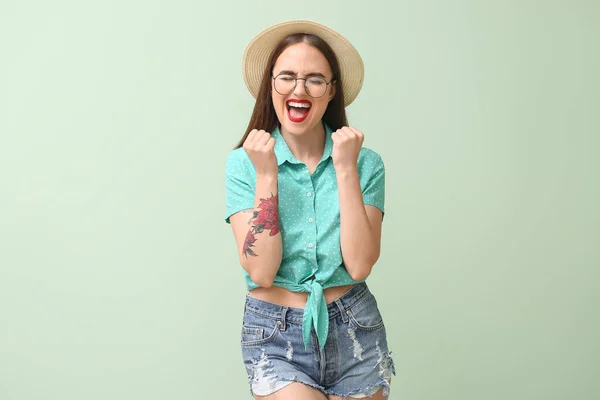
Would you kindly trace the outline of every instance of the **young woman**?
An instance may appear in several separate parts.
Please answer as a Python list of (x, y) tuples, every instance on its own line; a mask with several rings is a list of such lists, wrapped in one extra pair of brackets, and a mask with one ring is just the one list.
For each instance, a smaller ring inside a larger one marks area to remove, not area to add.
[(311, 21), (289, 21), (272, 26), (259, 34), (247, 45), (243, 60), (244, 79), (256, 102), (247, 130), (237, 147), (229, 153), (226, 165), (226, 222), (231, 224), (249, 292), (246, 297), (241, 334), (242, 353), (252, 393), (256, 399), (322, 399), (360, 398), (387, 399), (394, 366), (387, 344), (385, 327), (375, 299), (365, 282), (380, 254), (381, 230), (384, 208), (384, 164), (377, 153), (362, 146), (363, 133), (348, 125), (345, 109), (357, 96), (363, 82), (363, 63), (356, 49), (340, 34), (325, 26)]

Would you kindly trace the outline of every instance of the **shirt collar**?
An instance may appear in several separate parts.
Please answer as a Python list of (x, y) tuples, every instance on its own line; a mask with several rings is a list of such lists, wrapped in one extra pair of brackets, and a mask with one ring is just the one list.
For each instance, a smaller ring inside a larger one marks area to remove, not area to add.
[[(274, 151), (279, 165), (283, 164), (286, 161), (296, 164), (302, 163), (293, 154), (282, 136), (278, 125), (273, 132), (272, 136), (275, 140), (275, 144)], [(323, 125), (325, 129), (325, 145), (323, 155), (320, 162), (330, 157), (332, 153), (333, 143), (331, 137), (332, 131), (330, 127), (323, 122)]]

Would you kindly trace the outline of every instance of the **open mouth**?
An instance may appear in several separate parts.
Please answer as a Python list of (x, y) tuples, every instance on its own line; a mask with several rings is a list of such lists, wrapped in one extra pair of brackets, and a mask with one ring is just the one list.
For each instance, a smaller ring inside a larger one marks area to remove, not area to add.
[(308, 115), (310, 111), (312, 104), (310, 101), (304, 100), (300, 100), (293, 99), (286, 101), (286, 105), (288, 113), (288, 118), (293, 122), (298, 123), (304, 121)]

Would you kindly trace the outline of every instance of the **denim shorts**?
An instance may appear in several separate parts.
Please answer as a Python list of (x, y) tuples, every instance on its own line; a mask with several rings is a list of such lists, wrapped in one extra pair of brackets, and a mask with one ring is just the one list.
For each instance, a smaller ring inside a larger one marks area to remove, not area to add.
[(319, 349), (315, 331), (312, 327), (310, 348), (305, 349), (302, 332), (303, 309), (284, 306), (246, 296), (241, 335), (241, 345), (243, 361), (248, 375), (251, 394), (262, 396), (268, 395), (294, 382), (299, 382), (320, 390), (323, 394), (357, 398), (369, 397), (381, 389), (384, 396), (388, 399), (391, 375), (395, 375), (394, 364), (387, 344), (385, 327), (374, 296), (369, 290), (365, 282), (356, 285), (337, 299), (328, 304), (329, 328), (327, 340), (323, 350)]

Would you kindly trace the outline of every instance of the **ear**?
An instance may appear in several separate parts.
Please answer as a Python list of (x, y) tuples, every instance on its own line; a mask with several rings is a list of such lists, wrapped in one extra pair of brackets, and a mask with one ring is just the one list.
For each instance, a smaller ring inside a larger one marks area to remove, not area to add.
[(329, 101), (333, 100), (334, 96), (335, 98), (336, 91), (336, 87), (337, 81), (333, 81), (331, 85), (330, 93), (329, 97)]

